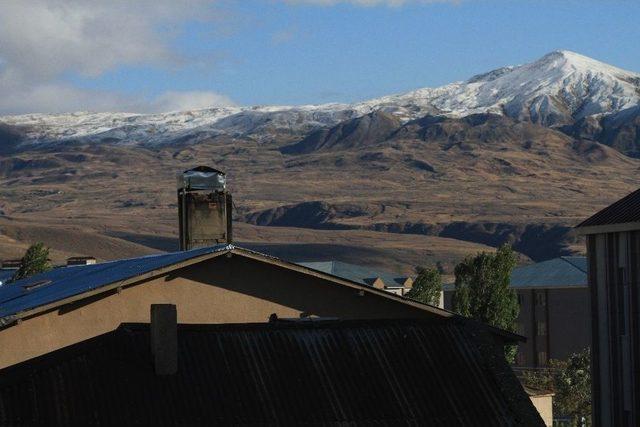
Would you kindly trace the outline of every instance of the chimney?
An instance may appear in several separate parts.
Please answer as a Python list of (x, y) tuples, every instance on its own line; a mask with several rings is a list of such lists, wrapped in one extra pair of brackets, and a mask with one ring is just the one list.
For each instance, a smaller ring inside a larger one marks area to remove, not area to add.
[(97, 261), (95, 257), (89, 256), (80, 256), (76, 257), (71, 257), (67, 258), (66, 266), (74, 266), (87, 265), (96, 264)]
[(199, 166), (179, 174), (177, 188), (179, 223), (179, 241), (180, 251), (232, 242), (232, 196), (226, 189), (226, 176), (224, 172), (205, 166)]
[(171, 304), (151, 304), (151, 319), (150, 328), (151, 350), (155, 371), (157, 375), (172, 375), (177, 373), (178, 362), (177, 358), (178, 354), (177, 337), (177, 310), (175, 305)]

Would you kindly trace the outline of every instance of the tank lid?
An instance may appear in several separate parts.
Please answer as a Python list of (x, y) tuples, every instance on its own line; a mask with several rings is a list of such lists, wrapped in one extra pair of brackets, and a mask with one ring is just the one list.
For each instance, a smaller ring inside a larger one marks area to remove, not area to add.
[(177, 183), (178, 189), (197, 190), (209, 190), (224, 191), (226, 188), (226, 174), (219, 170), (206, 166), (198, 166), (178, 174), (177, 179)]

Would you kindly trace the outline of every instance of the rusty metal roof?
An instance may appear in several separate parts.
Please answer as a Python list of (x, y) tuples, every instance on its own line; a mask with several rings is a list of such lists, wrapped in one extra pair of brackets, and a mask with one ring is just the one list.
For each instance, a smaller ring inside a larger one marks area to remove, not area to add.
[(114, 331), (0, 371), (0, 425), (44, 424), (49, 425), (238, 425), (301, 425), (403, 424), (443, 426), (544, 425), (491, 336), (484, 330), (454, 319), (440, 321), (384, 320), (290, 322), (279, 321), (261, 324), (178, 325), (178, 374), (169, 376), (156, 376), (152, 365), (148, 324), (123, 325)]
[(598, 212), (578, 225), (577, 228), (608, 225), (640, 222), (640, 188), (630, 194)]

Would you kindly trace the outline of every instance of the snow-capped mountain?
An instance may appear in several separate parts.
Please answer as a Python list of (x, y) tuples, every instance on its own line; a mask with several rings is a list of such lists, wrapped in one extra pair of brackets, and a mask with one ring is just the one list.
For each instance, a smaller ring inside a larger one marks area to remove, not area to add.
[(240, 134), (268, 135), (269, 131), (305, 132), (315, 128), (330, 126), (378, 110), (394, 114), (403, 122), (429, 114), (439, 114), (457, 117), (486, 112), (507, 115), (518, 120), (527, 120), (547, 126), (567, 125), (589, 116), (603, 116), (619, 112), (640, 104), (640, 74), (618, 68), (570, 51), (554, 51), (534, 62), (519, 66), (505, 67), (475, 76), (464, 82), (459, 82), (436, 88), (424, 88), (404, 94), (387, 96), (355, 104), (330, 104), (303, 106), (275, 106), (225, 107), (160, 114), (95, 113), (49, 114), (33, 114), (0, 117), (0, 123), (21, 127), (26, 139), (32, 143), (63, 140), (104, 141), (130, 143), (151, 143), (168, 142), (184, 137), (192, 139), (224, 133), (236, 135)]
[(530, 64), (514, 67), (506, 67), (473, 77), (466, 82), (454, 83), (438, 88), (426, 88), (400, 95), (384, 97), (364, 103), (373, 107), (383, 105), (404, 105), (434, 108), (445, 114), (458, 117), (476, 113), (488, 113), (504, 114), (517, 119), (528, 120), (545, 125), (564, 124), (590, 115), (615, 113), (634, 106), (640, 103), (640, 74), (623, 70), (570, 51), (555, 51)]

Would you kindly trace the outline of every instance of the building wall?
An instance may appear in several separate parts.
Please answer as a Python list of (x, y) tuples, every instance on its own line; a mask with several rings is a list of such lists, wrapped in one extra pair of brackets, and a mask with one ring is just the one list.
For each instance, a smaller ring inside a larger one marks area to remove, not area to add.
[(16, 325), (0, 330), (0, 368), (19, 362), (112, 330), (124, 322), (149, 322), (150, 305), (156, 303), (169, 303), (177, 305), (179, 323), (218, 323), (265, 322), (273, 312), (280, 317), (296, 318), (308, 315), (349, 319), (366, 318), (441, 317), (404, 303), (343, 286), (315, 277), (236, 255), (229, 258), (223, 256), (174, 271), (167, 275), (125, 288), (119, 293), (112, 292), (105, 296), (70, 305), (23, 321)]
[(545, 367), (550, 359), (566, 360), (573, 353), (579, 352), (590, 346), (591, 342), (589, 288), (545, 289), (529, 289), (517, 291), (520, 304), (520, 313), (518, 319), (518, 332), (527, 338), (527, 342), (519, 345), (519, 353), (516, 359), (518, 366), (527, 367)]
[(589, 280), (592, 302), (593, 344), (592, 348), (593, 420), (594, 425), (605, 426), (636, 426), (640, 421), (640, 231), (623, 232), (588, 235), (587, 246), (589, 269)]
[(536, 409), (539, 413), (547, 427), (552, 427), (553, 423), (553, 407), (552, 405), (553, 395), (549, 394), (550, 395), (530, 396), (530, 399)]
[[(516, 291), (520, 305), (520, 311), (517, 322), (517, 332), (527, 338), (526, 343), (519, 344), (516, 365), (520, 367), (545, 367), (550, 359), (566, 360), (570, 354), (578, 352), (590, 346), (591, 342), (590, 315), (590, 299), (588, 286), (582, 288), (546, 289), (520, 289)], [(446, 291), (445, 296), (445, 309), (452, 310), (452, 291)]]

